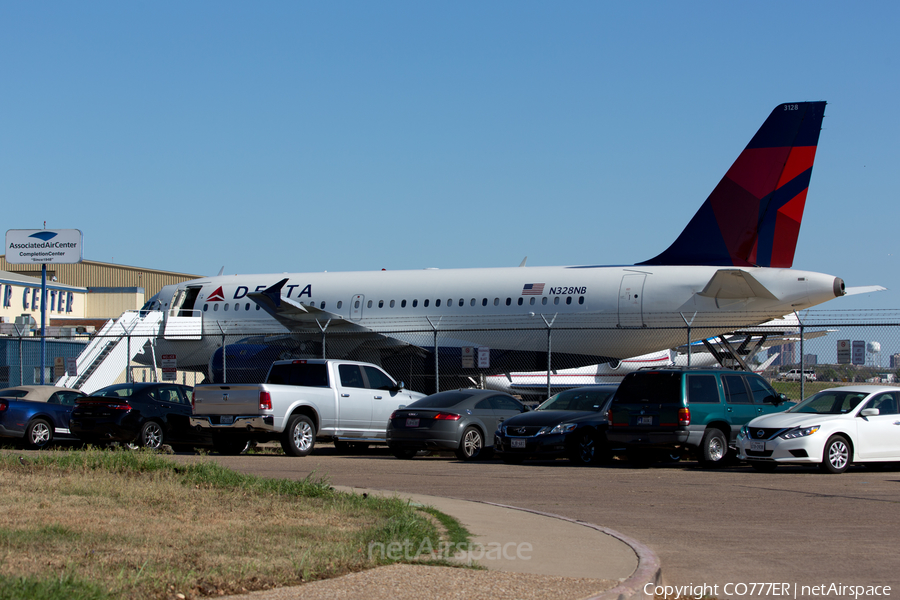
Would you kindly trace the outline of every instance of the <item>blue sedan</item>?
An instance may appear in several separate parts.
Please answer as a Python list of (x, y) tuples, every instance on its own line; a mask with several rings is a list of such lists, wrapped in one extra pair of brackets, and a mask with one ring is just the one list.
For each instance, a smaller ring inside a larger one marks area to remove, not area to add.
[(34, 386), (18, 386), (0, 390), (0, 437), (22, 440), (26, 447), (34, 449), (44, 448), (58, 438), (73, 440), (77, 438), (69, 432), (69, 422), (71, 413), (77, 399), (84, 396), (82, 392), (74, 389), (51, 386), (32, 385)]

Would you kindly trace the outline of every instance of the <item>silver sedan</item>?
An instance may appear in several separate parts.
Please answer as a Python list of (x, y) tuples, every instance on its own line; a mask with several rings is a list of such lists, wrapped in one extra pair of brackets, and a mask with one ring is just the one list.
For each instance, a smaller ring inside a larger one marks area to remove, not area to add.
[(462, 389), (442, 392), (425, 397), (393, 413), (388, 423), (386, 438), (390, 449), (396, 457), (407, 459), (414, 457), (419, 450), (452, 450), (460, 460), (469, 461), (487, 457), (493, 453), (493, 437), (499, 423), (508, 418), (526, 412), (527, 408), (511, 396), (491, 390)]

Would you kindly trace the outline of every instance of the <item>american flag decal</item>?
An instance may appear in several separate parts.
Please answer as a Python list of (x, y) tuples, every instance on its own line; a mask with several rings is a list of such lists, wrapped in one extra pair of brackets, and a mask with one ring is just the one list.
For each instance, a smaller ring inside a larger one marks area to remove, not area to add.
[(531, 284), (525, 284), (522, 291), (522, 296), (529, 295), (542, 295), (544, 289), (545, 283), (533, 283)]

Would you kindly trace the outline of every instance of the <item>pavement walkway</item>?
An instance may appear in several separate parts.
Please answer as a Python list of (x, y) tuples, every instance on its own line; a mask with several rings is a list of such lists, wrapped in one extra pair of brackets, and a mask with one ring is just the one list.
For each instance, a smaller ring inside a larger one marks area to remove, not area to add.
[(653, 594), (644, 594), (646, 584), (660, 584), (661, 566), (654, 553), (644, 545), (619, 533), (600, 526), (546, 513), (489, 503), (431, 496), (355, 488), (337, 488), (347, 491), (400, 497), (419, 504), (433, 507), (459, 520), (470, 531), (475, 549), (457, 560), (476, 563), (488, 570), (477, 570), (407, 564), (397, 564), (307, 584), (226, 597), (232, 600), (326, 600), (334, 599), (399, 600), (429, 598), (479, 600), (526, 600), (548, 598), (556, 600), (597, 599), (652, 599)]

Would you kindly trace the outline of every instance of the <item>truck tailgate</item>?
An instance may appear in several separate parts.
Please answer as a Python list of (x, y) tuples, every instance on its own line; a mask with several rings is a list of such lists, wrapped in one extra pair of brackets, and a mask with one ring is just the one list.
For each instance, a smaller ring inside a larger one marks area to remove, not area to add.
[(256, 384), (237, 384), (233, 385), (202, 385), (194, 388), (194, 414), (201, 415), (254, 415), (259, 413), (259, 404), (260, 386)]

